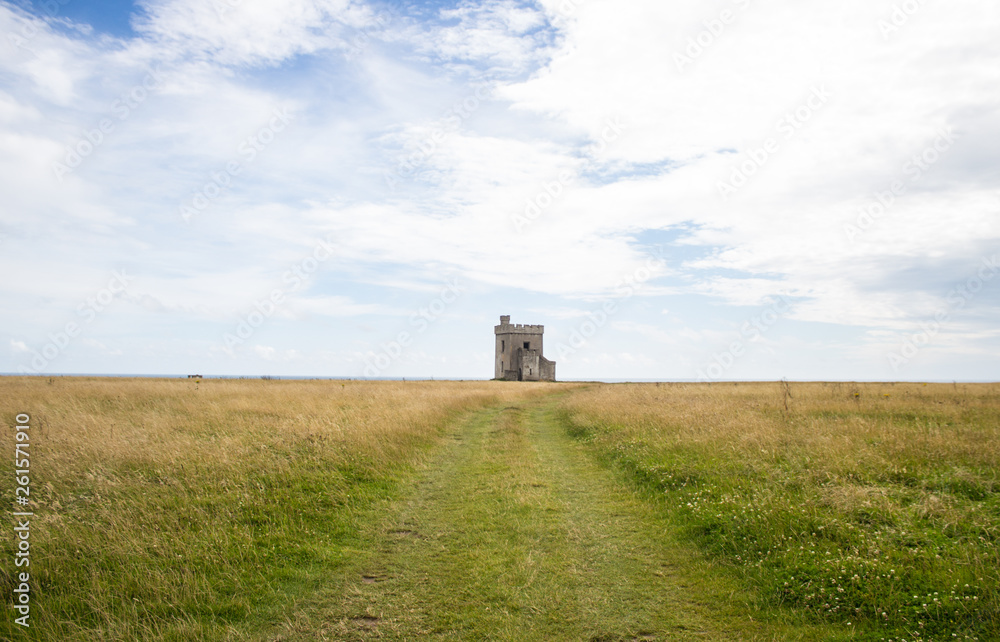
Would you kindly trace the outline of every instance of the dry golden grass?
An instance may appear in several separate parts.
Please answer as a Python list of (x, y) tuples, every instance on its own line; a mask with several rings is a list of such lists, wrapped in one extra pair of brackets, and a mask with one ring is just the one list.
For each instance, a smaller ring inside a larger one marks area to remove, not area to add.
[(908, 461), (949, 461), (973, 468), (997, 469), (1000, 459), (997, 418), (1000, 413), (1000, 384), (893, 384), (811, 383), (791, 384), (787, 412), (781, 383), (741, 383), (735, 384), (645, 384), (598, 387), (576, 395), (568, 406), (577, 422), (618, 426), (622, 435), (641, 434), (647, 443), (709, 452), (721, 447), (749, 464), (769, 466), (773, 459), (800, 456), (813, 457), (817, 474), (841, 475), (868, 468), (884, 471), (902, 469)]
[[(493, 382), (390, 382), (137, 379), (0, 377), (0, 403), (7, 428), (0, 436), (0, 494), (13, 497), (13, 424), (16, 413), (31, 414), (32, 629), (15, 633), (11, 617), (0, 623), (0, 636), (41, 640), (244, 639), (279, 618), (287, 607), (313, 594), (330, 572), (366, 544), (356, 537), (375, 503), (389, 496), (457, 414), (572, 389), (560, 403), (567, 428), (623, 470), (709, 553), (747, 579), (768, 604), (783, 604), (862, 639), (861, 628), (879, 639), (1000, 638), (1000, 385), (894, 384), (663, 384), (579, 386)], [(11, 595), (14, 567), (0, 563), (0, 591)], [(0, 558), (13, 559), (12, 538), (0, 538)]]
[[(18, 412), (31, 416), (32, 582), (33, 628), (16, 634), (34, 639), (220, 639), (261, 624), (343, 558), (356, 529), (357, 515), (392, 489), (409, 462), (438, 438), (441, 429), (455, 414), (551, 392), (552, 385), (493, 382), (403, 382), (143, 379), (0, 377), (4, 430), (0, 439), (0, 495), (13, 497), (13, 429)], [(13, 565), (0, 564), (0, 589), (9, 596), (14, 584)], [(13, 560), (13, 541), (4, 536), (0, 557)], [(14, 635), (10, 617), (4, 619), (0, 632)]]
[[(499, 382), (385, 382), (302, 380), (232, 380), (126, 379), (59, 377), (53, 378), (0, 378), (7, 424), (12, 426), (14, 414), (27, 411), (47, 453), (37, 462), (36, 476), (50, 480), (125, 466), (179, 466), (204, 464), (219, 467), (244, 467), (270, 449), (285, 450), (301, 443), (325, 442), (343, 452), (362, 452), (373, 457), (394, 456), (396, 448), (406, 448), (409, 441), (422, 439), (450, 413), (550, 390), (543, 384), (518, 385)], [(3, 436), (5, 446), (12, 444), (9, 433)]]

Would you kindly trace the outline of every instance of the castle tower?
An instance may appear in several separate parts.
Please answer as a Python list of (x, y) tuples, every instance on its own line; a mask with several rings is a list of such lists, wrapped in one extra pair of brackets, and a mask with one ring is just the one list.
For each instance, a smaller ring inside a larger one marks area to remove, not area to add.
[(495, 379), (514, 381), (555, 381), (555, 363), (543, 357), (543, 325), (511, 325), (509, 315), (502, 315), (500, 319), (500, 324), (495, 327)]

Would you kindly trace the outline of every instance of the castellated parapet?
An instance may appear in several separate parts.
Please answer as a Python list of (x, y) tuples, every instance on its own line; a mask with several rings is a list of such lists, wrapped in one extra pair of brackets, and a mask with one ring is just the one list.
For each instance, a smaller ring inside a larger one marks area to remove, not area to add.
[(500, 324), (495, 327), (495, 379), (514, 381), (555, 381), (555, 362), (547, 359), (543, 356), (543, 341), (544, 325), (510, 324), (510, 315), (502, 315), (500, 319)]

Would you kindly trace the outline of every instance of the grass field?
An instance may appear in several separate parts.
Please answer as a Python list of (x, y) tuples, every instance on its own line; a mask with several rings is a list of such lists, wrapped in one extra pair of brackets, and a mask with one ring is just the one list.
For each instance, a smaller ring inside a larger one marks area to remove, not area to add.
[[(1000, 640), (1000, 499), (1000, 385), (882, 384), (520, 384), (496, 382), (377, 382), (56, 378), (2, 378), (0, 396), (5, 429), (0, 440), (0, 493), (13, 498), (13, 424), (19, 411), (32, 417), (32, 628), (14, 626), (12, 609), (0, 623), (0, 638), (35, 640), (561, 639), (574, 640), (738, 639)], [(14, 521), (8, 510), (0, 557), (0, 589), (9, 605), (14, 583)]]
[[(444, 382), (360, 382), (245, 380), (108, 379), (61, 378), (0, 378), (4, 422), (0, 494), (13, 500), (13, 427), (16, 413), (26, 412), (32, 417), (32, 508), (38, 516), (31, 524), (33, 603), (32, 628), (25, 632), (7, 616), (0, 623), (0, 638), (50, 640), (158, 640), (216, 639), (269, 625), (296, 600), (323, 584), (325, 573), (342, 561), (357, 529), (358, 512), (391, 492), (412, 460), (433, 444), (443, 427), (460, 413), (525, 398), (547, 390), (544, 385)], [(0, 589), (8, 605), (14, 588), (13, 517), (4, 520)]]
[(858, 630), (858, 637), (889, 640), (1000, 639), (1000, 385), (742, 383), (602, 386), (573, 395), (564, 405), (566, 421), (574, 435), (629, 477), (649, 498), (664, 505), (672, 521), (684, 525), (687, 536), (713, 557), (722, 560), (756, 589), (762, 601), (808, 614), (809, 620)]

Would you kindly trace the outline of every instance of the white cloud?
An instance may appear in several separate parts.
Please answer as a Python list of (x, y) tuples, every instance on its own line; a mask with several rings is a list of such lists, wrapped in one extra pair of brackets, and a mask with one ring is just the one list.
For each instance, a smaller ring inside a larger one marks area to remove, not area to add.
[(252, 346), (253, 352), (262, 359), (269, 360), (273, 360), (277, 354), (277, 350), (273, 347), (256, 344)]
[[(996, 122), (1000, 100), (994, 89), (998, 49), (990, 29), (996, 26), (996, 12), (977, 5), (923, 6), (921, 14), (886, 43), (878, 29), (878, 20), (889, 13), (890, 3), (855, 2), (830, 5), (815, 3), (728, 4), (737, 19), (681, 70), (672, 62), (718, 13), (699, 2), (580, 5), (552, 62), (533, 78), (500, 91), (521, 109), (548, 114), (595, 136), (602, 118), (621, 113), (631, 125), (621, 141), (608, 149), (610, 156), (632, 161), (679, 160), (685, 164), (656, 183), (656, 194), (674, 215), (659, 220), (687, 219), (699, 226), (693, 240), (728, 248), (712, 257), (687, 264), (690, 268), (734, 270), (769, 278), (708, 277), (696, 289), (744, 306), (785, 289), (813, 299), (800, 309), (807, 319), (830, 322), (895, 324), (915, 314), (908, 292), (900, 292), (887, 303), (885, 291), (862, 291), (851, 283), (873, 268), (884, 275), (898, 258), (967, 253), (970, 239), (1000, 241), (996, 184), (977, 171), (954, 174), (954, 167), (997, 162), (968, 147), (976, 136), (967, 122), (970, 111), (992, 113), (991, 128)], [(843, 228), (856, 218), (858, 208), (897, 180), (910, 181), (906, 166), (914, 154), (922, 153), (944, 127), (952, 127), (960, 139), (892, 207), (883, 220), (851, 244)], [(747, 186), (726, 201), (719, 197), (717, 185), (770, 137), (781, 147), (750, 178)], [(618, 218), (654, 226), (654, 220), (626, 207)], [(786, 113), (809, 115), (799, 129), (787, 129)], [(820, 89), (830, 97), (808, 109), (810, 94)], [(957, 90), (955, 77), (970, 79)]]
[(532, 6), (511, 0), (481, 4), (464, 3), (455, 8), (442, 10), (439, 16), (444, 25), (430, 31), (417, 32), (411, 35), (421, 50), (432, 57), (464, 71), (478, 70), (486, 78), (520, 73), (545, 58), (548, 38), (545, 17)]
[[(5, 308), (18, 309), (6, 331), (23, 343), (35, 305), (58, 325), (118, 267), (127, 266), (139, 275), (116, 310), (179, 324), (237, 319), (309, 254), (316, 239), (331, 233), (339, 249), (276, 314), (282, 322), (386, 318), (397, 321), (414, 303), (395, 296), (433, 297), (442, 282), (455, 276), (491, 306), (534, 296), (525, 306), (554, 321), (577, 318), (645, 263), (647, 246), (660, 244), (669, 263), (636, 299), (667, 298), (647, 308), (633, 300), (616, 319), (619, 331), (661, 342), (677, 336), (709, 344), (726, 325), (783, 291), (796, 301), (787, 319), (803, 328), (837, 327), (875, 345), (935, 313), (948, 293), (1000, 240), (1000, 192), (995, 181), (1000, 155), (990, 143), (1000, 131), (998, 9), (980, 3), (926, 4), (904, 26), (884, 39), (878, 24), (893, 2), (616, 3), (563, 0), (461, 4), (432, 16), (396, 14), (384, 21), (373, 5), (345, 0), (211, 2), (148, 0), (135, 20), (135, 38), (98, 37), (0, 5), (0, 32), (34, 31), (22, 48), (5, 41), (0, 88), (0, 186), (8, 206), (0, 213), (1, 269), (12, 276), (0, 292)], [(987, 291), (956, 314), (946, 344), (958, 354), (995, 341), (986, 321), (999, 299)], [(105, 118), (115, 126), (73, 171), (59, 178), (52, 171)], [(725, 6), (736, 18), (689, 61), (675, 62)], [(242, 145), (264, 133), (276, 109), (286, 109), (294, 118), (249, 160)], [(859, 229), (859, 212), (897, 181), (907, 188), (885, 211)], [(156, 68), (162, 80), (122, 118), (114, 106)], [(925, 153), (948, 127), (956, 138), (915, 172), (913, 156)], [(219, 193), (186, 224), (179, 206), (213, 189)], [(751, 176), (726, 199), (718, 189), (746, 162)], [(407, 157), (413, 168), (391, 188), (385, 178)], [(685, 295), (718, 303), (712, 312), (693, 312)], [(234, 161), (241, 167), (220, 190), (211, 182)], [(640, 354), (624, 339), (606, 355)], [(769, 137), (778, 149), (759, 156)], [(789, 131), (787, 114), (804, 121)], [(349, 49), (362, 33), (364, 50)], [(856, 358), (877, 358), (880, 347)]]
[(362, 27), (373, 17), (363, 5), (346, 0), (223, 0), (202, 3), (196, 0), (145, 0), (141, 5), (143, 12), (133, 20), (137, 31), (157, 46), (175, 55), (227, 65), (242, 65), (275, 64), (299, 54), (309, 54), (323, 49), (343, 47), (345, 31), (351, 27)]
[(377, 304), (361, 304), (356, 302), (349, 297), (339, 296), (314, 296), (298, 298), (289, 306), (299, 315), (311, 314), (332, 317), (350, 317), (374, 314), (384, 315), (389, 314), (404, 315), (410, 312), (403, 310), (395, 310), (388, 306)]

